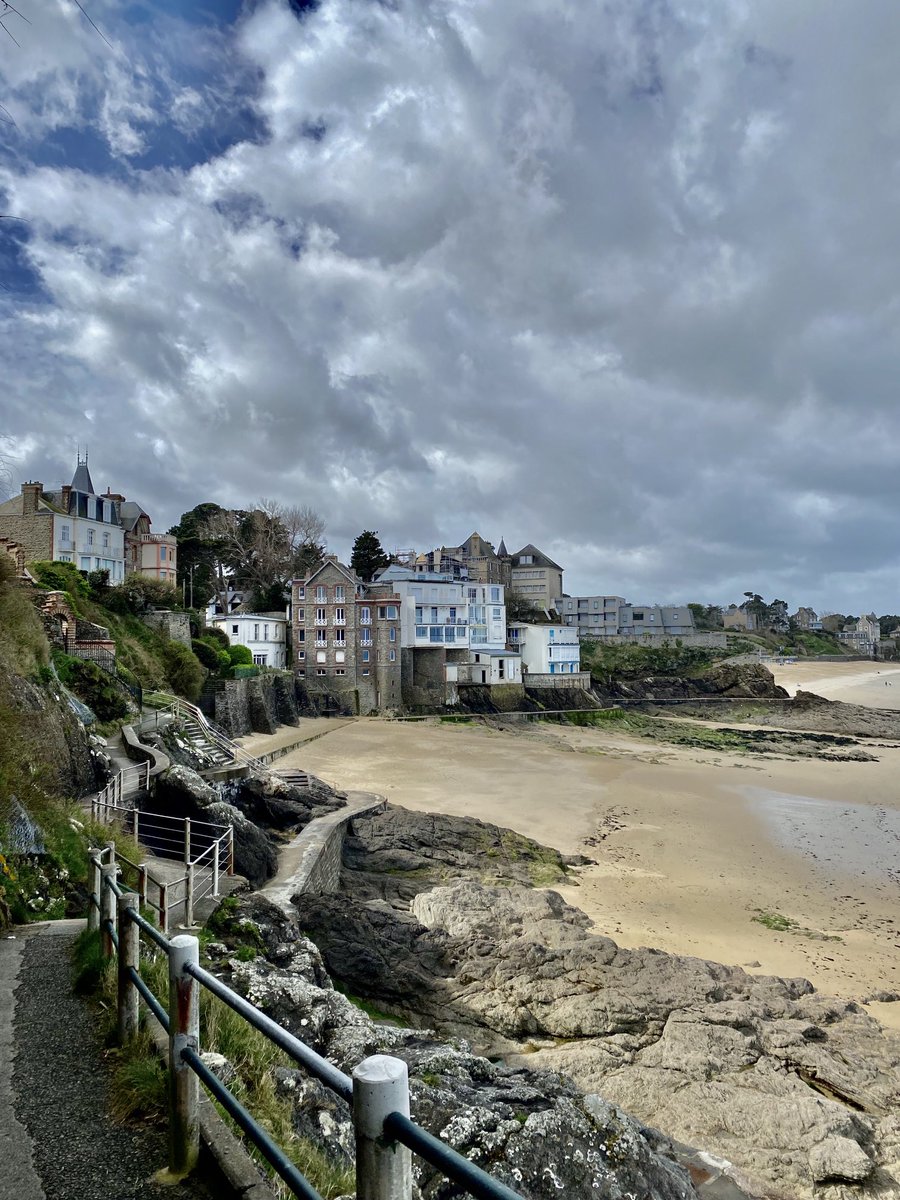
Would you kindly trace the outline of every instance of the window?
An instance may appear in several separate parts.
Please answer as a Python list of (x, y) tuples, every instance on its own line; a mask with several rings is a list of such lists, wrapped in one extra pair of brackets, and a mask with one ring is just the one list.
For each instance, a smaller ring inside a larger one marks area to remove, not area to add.
[(87, 533), (87, 545), (94, 545), (95, 532), (93, 529), (89, 529)]
[(235, 636), (239, 635), (239, 626), (236, 624), (232, 624), (231, 629), (232, 636)]
[(334, 589), (334, 600), (341, 602), (345, 600), (345, 590), (343, 585), (336, 585)]
[(256, 641), (260, 640), (259, 635), (260, 626), (258, 623), (254, 623), (253, 628), (253, 638), (252, 640)]
[(495, 586), (496, 587), (491, 587), (491, 603), (499, 603), (500, 599), (500, 588)]
[(362, 606), (360, 609), (360, 623), (363, 625), (369, 625), (371, 622), (371, 608), (368, 606)]
[(501, 608), (496, 608), (496, 606), (493, 610), (493, 621), (500, 621), (502, 617), (502, 612)]
[(305, 600), (305, 586), (298, 586), (296, 594), (298, 600)]
[(392, 626), (389, 633), (389, 638), (390, 642), (396, 642), (396, 628)]
[(368, 668), (362, 670), (362, 673), (361, 671), (362, 676), (369, 676), (370, 672)]
[(317, 626), (325, 626), (327, 623), (327, 609), (323, 607), (316, 608), (316, 615), (315, 622)]
[(335, 654), (335, 662), (343, 664), (345, 661), (345, 652), (341, 650), (337, 650)]
[(636, 612), (633, 615), (633, 621), (644, 621), (644, 614)]
[(267, 653), (254, 653), (253, 656), (253, 663), (256, 665), (266, 665), (267, 661)]
[(297, 656), (298, 661), (305, 661), (305, 651), (299, 649)]
[(80, 570), (91, 570), (91, 562), (90, 558), (86, 556), (82, 556), (80, 560)]
[(326, 663), (326, 655), (324, 651), (316, 651), (316, 663)]
[(333, 623), (336, 626), (342, 626), (346, 624), (345, 608), (341, 607), (334, 608)]
[(297, 632), (297, 641), (301, 643), (305, 641), (305, 630), (300, 628)]
[(323, 668), (316, 668), (316, 676), (327, 676), (327, 670)]
[(468, 598), (471, 602), (477, 599), (477, 589), (473, 588), (467, 589), (468, 593)]
[(534, 560), (533, 556), (529, 554), (524, 554), (519, 556), (519, 565), (529, 565), (533, 564)]
[[(167, 549), (165, 545), (160, 545), (160, 561), (166, 561), (166, 551)], [(104, 538), (104, 545), (109, 545), (109, 535), (105, 533)]]
[(66, 543), (70, 542), (70, 526), (66, 524), (61, 526), (60, 537), (61, 542)]
[(389, 661), (393, 662), (396, 661), (396, 653), (395, 649), (390, 649), (389, 654)]
[(370, 661), (370, 652), (367, 648), (362, 651), (362, 662), (367, 663)]
[(346, 675), (346, 668), (335, 668), (334, 674), (338, 676), (342, 676)]
[(387, 605), (378, 607), (378, 615), (379, 619), (396, 620), (398, 611), (396, 605)]
[(317, 603), (324, 603), (327, 599), (327, 588), (323, 585), (317, 585), (315, 597)]

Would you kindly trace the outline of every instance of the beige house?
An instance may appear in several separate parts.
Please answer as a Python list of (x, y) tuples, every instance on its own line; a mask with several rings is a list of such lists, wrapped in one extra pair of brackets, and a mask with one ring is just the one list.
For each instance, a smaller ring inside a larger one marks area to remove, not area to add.
[(510, 557), (510, 588), (541, 609), (549, 610), (553, 605), (554, 598), (563, 596), (563, 569), (531, 543)]
[(487, 584), (508, 584), (509, 564), (502, 540), (498, 552), (494, 551), (493, 544), (482, 538), (477, 532), (473, 532), (461, 545), (452, 547), (443, 546), (416, 556), (413, 569), (418, 573), (445, 575)]
[(22, 484), (20, 494), (0, 505), (0, 536), (16, 543), (23, 551), (26, 562), (53, 560), (72, 563), (81, 571), (107, 570), (111, 584), (121, 583), (126, 573), (125, 535), (115, 497), (97, 495), (85, 460), (79, 460), (71, 483), (56, 490), (45, 490), (41, 482), (31, 481)]
[(750, 632), (755, 631), (758, 627), (758, 622), (756, 616), (735, 605), (731, 605), (723, 614), (723, 627), (727, 630)]

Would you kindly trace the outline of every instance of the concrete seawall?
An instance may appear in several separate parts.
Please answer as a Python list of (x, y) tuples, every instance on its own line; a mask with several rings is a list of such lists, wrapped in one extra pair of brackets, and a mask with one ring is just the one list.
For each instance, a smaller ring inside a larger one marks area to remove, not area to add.
[(280, 854), (278, 873), (260, 890), (261, 894), (288, 914), (293, 915), (291, 897), (299, 893), (333, 893), (339, 890), (343, 843), (349, 821), (357, 815), (382, 811), (387, 803), (385, 797), (363, 792), (351, 792), (345, 807), (310, 822)]

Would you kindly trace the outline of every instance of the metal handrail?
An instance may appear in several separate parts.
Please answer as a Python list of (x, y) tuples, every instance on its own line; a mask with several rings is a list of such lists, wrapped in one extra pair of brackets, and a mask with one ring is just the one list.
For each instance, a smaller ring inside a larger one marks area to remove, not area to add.
[[(189, 978), (206, 988), (352, 1107), (357, 1141), (357, 1191), (359, 1195), (361, 1155), (374, 1175), (366, 1178), (365, 1195), (374, 1200), (390, 1200), (401, 1195), (402, 1161), (395, 1151), (398, 1143), (430, 1163), (478, 1200), (519, 1200), (523, 1198), (396, 1109), (383, 1107), (384, 1103), (401, 1103), (408, 1109), (406, 1066), (402, 1061), (381, 1056), (380, 1060), (402, 1070), (401, 1096), (395, 1087), (387, 1101), (383, 1083), (365, 1075), (363, 1068), (379, 1059), (365, 1060), (351, 1078), (198, 964), (198, 939), (186, 936), (172, 943), (142, 917), (135, 907), (136, 897), (123, 896), (107, 866), (101, 884), (119, 895), (119, 913), (126, 925), (136, 925), (136, 937), (123, 936), (121, 954), (114, 916), (101, 924), (119, 956), (119, 1020), (122, 1039), (137, 1029), (137, 1009), (128, 1008), (127, 989), (132, 985), (170, 1035), (170, 1097), (173, 1103), (170, 1119), (179, 1125), (170, 1140), (171, 1169), (175, 1170), (174, 1156), (189, 1154), (184, 1148), (196, 1133), (197, 1122), (181, 1080), (182, 1064), (195, 1074), (263, 1154), (267, 1161), (301, 1200), (322, 1200), (318, 1193), (230, 1091), (203, 1062), (199, 1054), (197, 1014), (197, 1002), (189, 999)], [(168, 956), (170, 983), (178, 982), (176, 1008), (168, 1014), (141, 977), (135, 961), (126, 962), (122, 955), (139, 955), (139, 936), (142, 931)]]

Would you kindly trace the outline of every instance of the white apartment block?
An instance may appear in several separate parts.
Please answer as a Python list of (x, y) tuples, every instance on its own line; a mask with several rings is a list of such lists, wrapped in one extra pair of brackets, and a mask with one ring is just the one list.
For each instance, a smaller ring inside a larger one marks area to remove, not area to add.
[(574, 674), (580, 672), (580, 644), (577, 630), (563, 624), (543, 625), (515, 622), (508, 625), (508, 645), (520, 652), (525, 674)]

